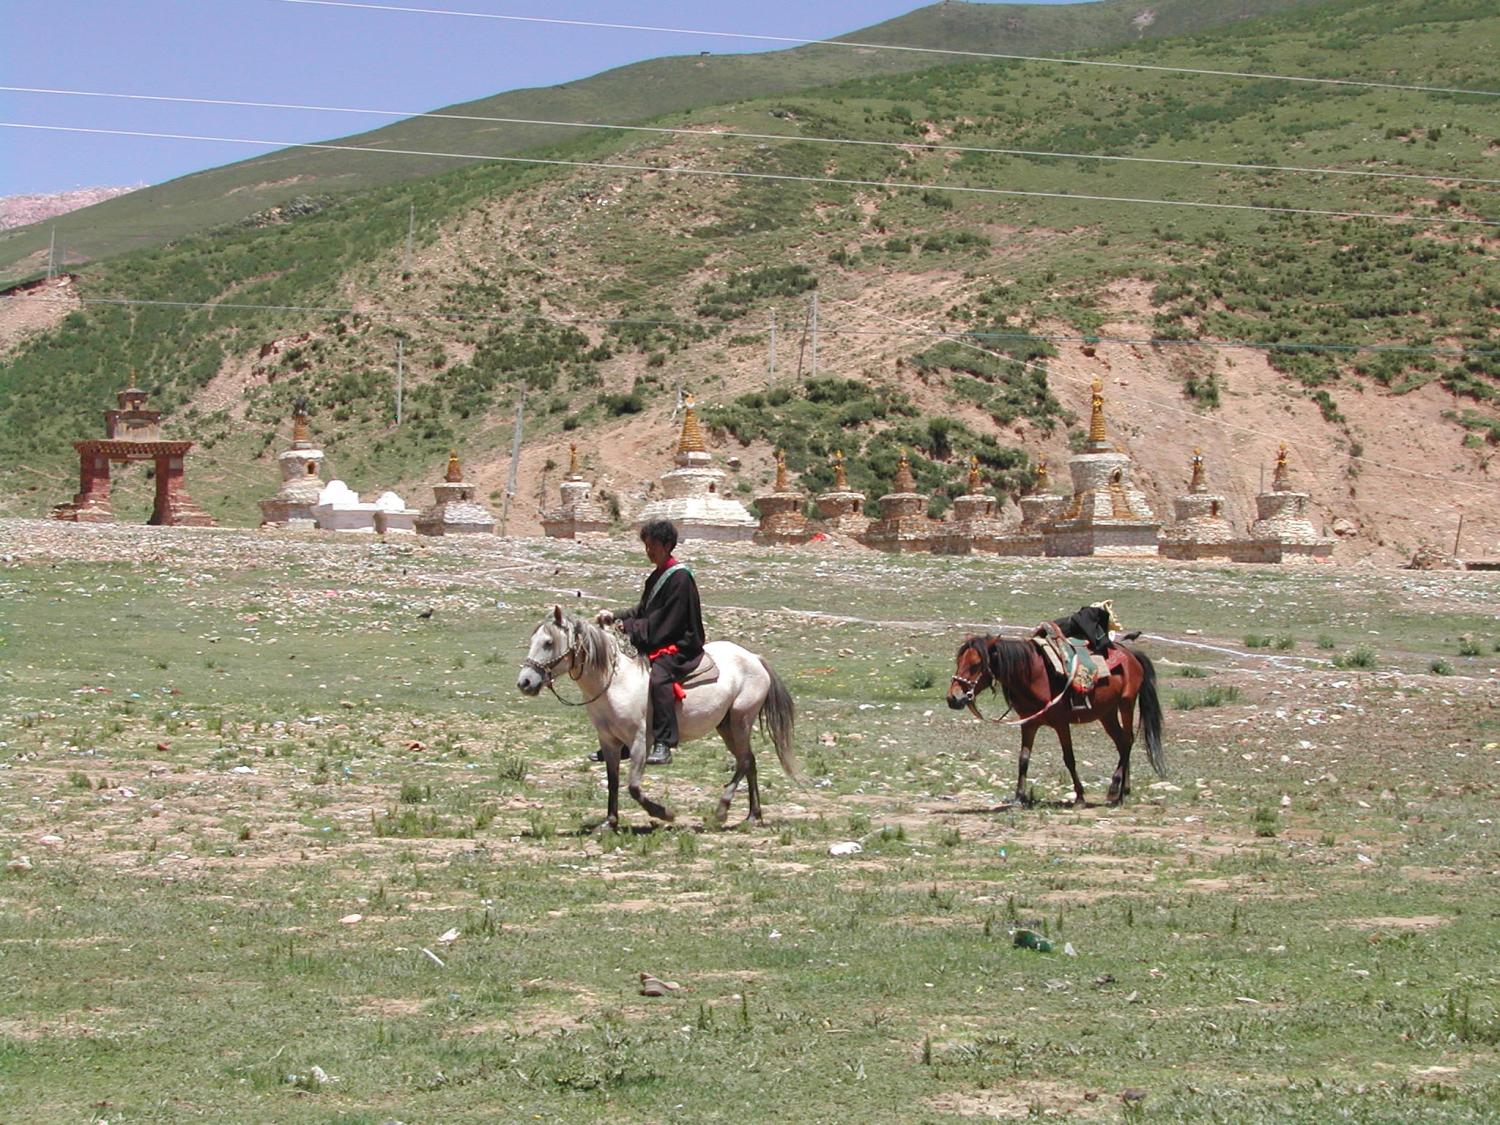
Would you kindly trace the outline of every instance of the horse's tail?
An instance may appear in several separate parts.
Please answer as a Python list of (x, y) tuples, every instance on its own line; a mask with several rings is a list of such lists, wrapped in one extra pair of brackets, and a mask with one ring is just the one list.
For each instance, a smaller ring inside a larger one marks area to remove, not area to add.
[(1166, 776), (1166, 765), (1162, 739), (1163, 713), (1156, 685), (1156, 675), (1153, 663), (1144, 653), (1131, 649), (1131, 653), (1142, 666), (1142, 683), (1138, 693), (1139, 715), (1137, 725), (1137, 733), (1144, 737), (1150, 763), (1159, 776)]
[(758, 716), (761, 729), (772, 741), (783, 769), (792, 779), (800, 784), (802, 780), (793, 745), (795, 714), (794, 702), (784, 683), (764, 658), (758, 658), (770, 679), (769, 689)]

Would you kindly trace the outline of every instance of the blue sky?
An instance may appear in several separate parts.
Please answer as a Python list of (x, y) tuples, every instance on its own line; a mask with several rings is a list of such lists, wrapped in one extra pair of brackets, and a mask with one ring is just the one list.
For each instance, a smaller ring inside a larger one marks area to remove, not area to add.
[[(507, 23), (436, 15), (301, 5), (283, 0), (0, 0), (0, 85), (422, 112), (527, 86), (549, 86), (657, 55), (764, 50), (770, 45), (672, 34)], [(872, 25), (923, 5), (917, 0), (762, 0), (754, 5), (718, 0), (677, 3), (649, 0), (373, 0), (386, 5), (791, 36), (818, 39)], [(0, 196), (112, 184), (154, 183), (267, 151), (235, 144), (57, 133), (0, 128)], [(313, 142), (374, 128), (391, 118), (226, 107), (200, 107), (0, 92), (0, 121)]]
[[(0, 0), (0, 85), (414, 111), (425, 111), (522, 87), (550, 85), (660, 55), (766, 49), (773, 45), (687, 35), (536, 25), (418, 13), (320, 7), (280, 0)], [(923, 6), (918, 0), (763, 0), (754, 4), (707, 0), (690, 3), (643, 0), (375, 0), (386, 5), (823, 39), (866, 27)], [(155, 183), (268, 151), (239, 145), (0, 128), (0, 196), (92, 186)], [(389, 118), (233, 107), (210, 107), (0, 92), (0, 121), (292, 141), (324, 140), (377, 127)]]

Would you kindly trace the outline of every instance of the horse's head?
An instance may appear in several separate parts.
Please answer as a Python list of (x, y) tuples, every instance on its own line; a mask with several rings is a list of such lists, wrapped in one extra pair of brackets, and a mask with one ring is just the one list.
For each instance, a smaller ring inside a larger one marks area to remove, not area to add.
[(577, 656), (577, 622), (565, 617), (560, 606), (554, 605), (551, 614), (542, 620), (531, 636), (528, 652), (517, 680), (517, 687), (524, 695), (535, 696), (551, 683), (560, 668), (570, 671)]
[(949, 707), (954, 710), (972, 707), (978, 692), (991, 685), (992, 679), (987, 641), (986, 637), (974, 636), (966, 639), (957, 652), (955, 669), (946, 698)]

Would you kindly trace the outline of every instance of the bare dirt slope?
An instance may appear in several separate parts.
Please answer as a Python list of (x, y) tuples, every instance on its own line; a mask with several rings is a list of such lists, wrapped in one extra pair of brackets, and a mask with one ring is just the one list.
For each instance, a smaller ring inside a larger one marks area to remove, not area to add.
[[(1400, 396), (1353, 377), (1329, 388), (1344, 419), (1332, 421), (1258, 350), (1235, 348), (1185, 348), (1108, 342), (1152, 336), (1151, 282), (1127, 279), (1106, 288), (1104, 342), (1091, 349), (1064, 343), (1046, 368), (1054, 393), (1085, 427), (1092, 380), (1104, 380), (1109, 436), (1136, 459), (1137, 476), (1164, 522), (1172, 521), (1172, 498), (1184, 490), (1194, 449), (1203, 450), (1211, 487), (1227, 497), (1230, 517), (1241, 529), (1256, 517), (1254, 496), (1266, 486), (1279, 443), (1287, 442), (1295, 486), (1311, 494), (1312, 520), (1321, 530), (1342, 532), (1336, 562), (1402, 565), (1423, 542), (1451, 549), (1463, 516), (1463, 556), (1500, 556), (1500, 514), (1493, 446), (1467, 447), (1464, 430), (1444, 415), (1468, 407), (1433, 383)], [(455, 289), (478, 278), (497, 279), (511, 309), (539, 300), (541, 314), (573, 323), (595, 343), (603, 340), (597, 293), (631, 274), (631, 255), (650, 241), (618, 217), (629, 193), (652, 192), (652, 216), (679, 234), (712, 215), (713, 186), (664, 178), (608, 184), (581, 173), (532, 193), (471, 208), (415, 254), (404, 280), (399, 246), (382, 267), (348, 280), (339, 298), (354, 309), (442, 307)], [(562, 431), (562, 418), (531, 405), (507, 530), (514, 534), (539, 533), (538, 507), (557, 502), (556, 485), (575, 439), (589, 475), (618, 499), (626, 520), (670, 462), (680, 420), (674, 409), (677, 389), (695, 393), (701, 403), (723, 402), (771, 383), (764, 314), (756, 312), (706, 340), (685, 343), (654, 373), (642, 352), (622, 348), (601, 367), (602, 385), (586, 394), (628, 391), (643, 379), (656, 382), (645, 412)], [(955, 416), (973, 429), (1049, 459), (1055, 483), (1066, 485), (1066, 430), (1043, 434), (1024, 422), (1007, 428), (900, 367), (934, 328), (953, 329), (949, 312), (1064, 234), (995, 228), (993, 256), (983, 269), (845, 270), (828, 266), (825, 245), (802, 246), (793, 254), (817, 270), (821, 297), (817, 373), (898, 383), (925, 412)], [(498, 507), (509, 476), (514, 400), (504, 394), (462, 454), (467, 477)], [(458, 321), (426, 318), (406, 320), (408, 388), (436, 376), (419, 357), (441, 351), (452, 365), (473, 357), (475, 332)], [(266, 382), (280, 338), (242, 355), (230, 355), (196, 404), (206, 415), (223, 409), (238, 418), (243, 393)], [(812, 371), (799, 302), (784, 302), (774, 379), (789, 385)], [(748, 504), (769, 479), (770, 448), (716, 449), (743, 461), (728, 487)], [(425, 505), (447, 450), (434, 449), (431, 475), (396, 481), (349, 481), (361, 494), (396, 488), (414, 505)], [(723, 269), (715, 259), (682, 280), (671, 316), (696, 320), (692, 294)], [(1218, 409), (1199, 408), (1182, 390), (1188, 372), (1216, 373), (1222, 392)], [(681, 140), (649, 148), (661, 160), (680, 159)], [(264, 454), (268, 495), (275, 483), (275, 445)], [(388, 354), (371, 346), (369, 364), (388, 365)], [(518, 262), (526, 268), (525, 286), (518, 289), (511, 273)], [(1042, 330), (1073, 336), (1068, 324), (1047, 324)], [(884, 236), (869, 228), (862, 237), (873, 244)]]
[(50, 280), (41, 280), (10, 290), (0, 297), (0, 354), (9, 351), (27, 337), (56, 327), (68, 313), (80, 306), (70, 275), (62, 275)]

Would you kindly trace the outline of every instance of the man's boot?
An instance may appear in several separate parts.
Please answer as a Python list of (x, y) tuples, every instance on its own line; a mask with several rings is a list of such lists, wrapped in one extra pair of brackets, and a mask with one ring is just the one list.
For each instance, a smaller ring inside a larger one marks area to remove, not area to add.
[(645, 759), (646, 765), (664, 765), (671, 764), (673, 759), (672, 748), (665, 743), (656, 742)]

